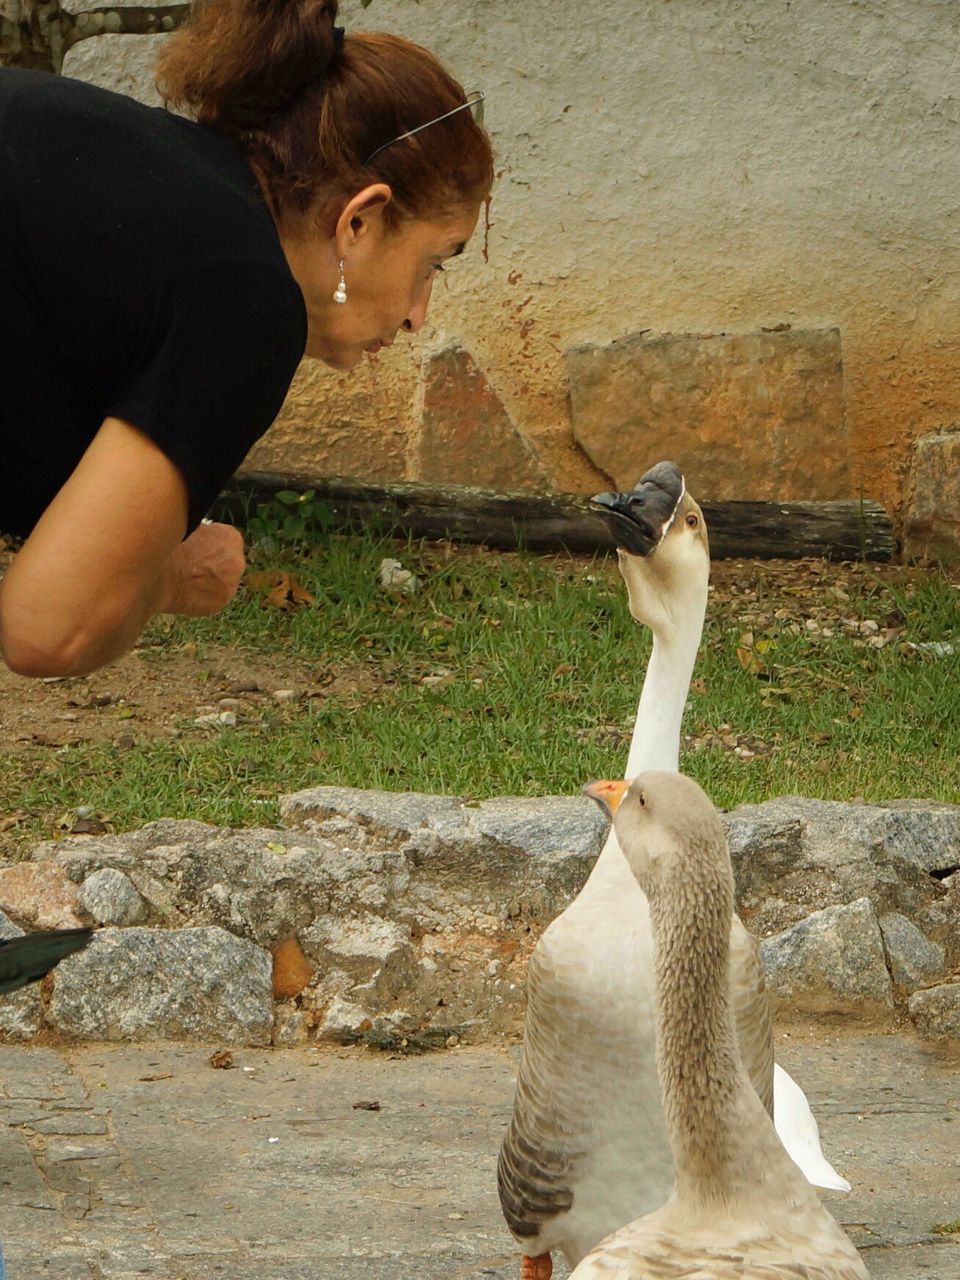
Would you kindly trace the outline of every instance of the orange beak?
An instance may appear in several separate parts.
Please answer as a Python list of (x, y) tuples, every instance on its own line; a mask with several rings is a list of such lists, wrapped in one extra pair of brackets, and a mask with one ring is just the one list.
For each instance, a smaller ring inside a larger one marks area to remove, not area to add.
[(586, 784), (583, 788), (583, 792), (599, 803), (611, 820), (630, 784), (628, 780), (598, 780)]

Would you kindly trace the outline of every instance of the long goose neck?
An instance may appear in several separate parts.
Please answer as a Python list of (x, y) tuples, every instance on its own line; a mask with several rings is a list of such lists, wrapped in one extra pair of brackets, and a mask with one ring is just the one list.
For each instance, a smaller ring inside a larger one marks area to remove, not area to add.
[(681, 723), (703, 628), (706, 590), (701, 597), (692, 601), (672, 618), (670, 626), (658, 626), (653, 633), (653, 646), (642, 689), (624, 776), (630, 778), (650, 769), (673, 771), (678, 770)]
[(676, 1188), (683, 1197), (701, 1200), (724, 1199), (732, 1181), (738, 1181), (743, 1157), (738, 1104), (747, 1081), (738, 1054), (729, 987), (729, 934), (733, 899), (731, 875), (721, 867), (711, 874), (699, 868), (674, 877), (675, 883), (651, 897), (651, 916), (654, 934), (657, 1011), (657, 1059), (665, 1116), (677, 1171)]

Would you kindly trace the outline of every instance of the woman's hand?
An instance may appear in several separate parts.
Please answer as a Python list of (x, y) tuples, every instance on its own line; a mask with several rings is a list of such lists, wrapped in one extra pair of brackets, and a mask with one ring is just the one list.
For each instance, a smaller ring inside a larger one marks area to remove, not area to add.
[(216, 523), (203, 523), (173, 551), (167, 563), (168, 577), (167, 598), (160, 601), (159, 612), (198, 617), (211, 615), (223, 609), (235, 595), (245, 568), (242, 535), (232, 526)]

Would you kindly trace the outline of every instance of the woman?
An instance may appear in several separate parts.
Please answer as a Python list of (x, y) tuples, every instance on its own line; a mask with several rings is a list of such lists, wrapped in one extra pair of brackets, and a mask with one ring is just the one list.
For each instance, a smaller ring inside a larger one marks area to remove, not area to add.
[(0, 530), (26, 538), (0, 586), (0, 650), (13, 671), (32, 676), (85, 674), (129, 649), (153, 614), (214, 614), (233, 597), (245, 565), (238, 531), (202, 520), (219, 489), (274, 419), (304, 353), (343, 371), (424, 323), (433, 281), (445, 260), (463, 251), (492, 183), (492, 151), (462, 89), (428, 52), (400, 38), (335, 30), (336, 0), (208, 0), (163, 47), (157, 78), (166, 102), (190, 113), (186, 119), (77, 82), (25, 71), (0, 70)]

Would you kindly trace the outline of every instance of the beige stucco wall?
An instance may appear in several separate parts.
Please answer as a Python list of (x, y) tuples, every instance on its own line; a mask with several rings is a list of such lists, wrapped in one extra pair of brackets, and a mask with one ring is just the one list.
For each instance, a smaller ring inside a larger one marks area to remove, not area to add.
[[(898, 508), (914, 437), (960, 421), (960, 6), (933, 0), (623, 0), (589, 7), (565, 0), (374, 0), (368, 9), (347, 0), (340, 9), (347, 28), (386, 27), (432, 46), (469, 88), (486, 90), (486, 121), (497, 151), (499, 177), (488, 226), (438, 286), (429, 327), (349, 377), (305, 365), (278, 423), (250, 460), (252, 466), (412, 479), (422, 355), (459, 342), (469, 351), (557, 489), (591, 490), (604, 480), (574, 440), (565, 350), (582, 343), (605, 343), (629, 333), (749, 333), (787, 323), (795, 329), (840, 328), (850, 497), (861, 491)], [(80, 44), (69, 56), (65, 71), (108, 83), (141, 53), (150, 38), (108, 37)], [(818, 496), (786, 492), (772, 474), (745, 476), (743, 495)], [(730, 422), (731, 450), (743, 425)]]

